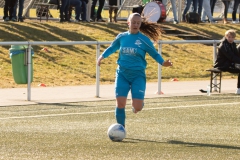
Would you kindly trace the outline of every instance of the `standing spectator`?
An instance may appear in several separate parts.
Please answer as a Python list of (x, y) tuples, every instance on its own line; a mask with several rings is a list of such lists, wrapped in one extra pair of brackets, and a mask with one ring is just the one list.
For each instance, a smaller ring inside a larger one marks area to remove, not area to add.
[(81, 14), (81, 18), (82, 22), (87, 22), (86, 16), (87, 14), (87, 8), (88, 0), (80, 0), (82, 1)]
[[(210, 0), (210, 4), (211, 12), (212, 18), (213, 16), (214, 8), (217, 0)], [(207, 21), (206, 18), (206, 12), (202, 11), (202, 15), (201, 18), (202, 22), (209, 21), (210, 22), (209, 18)]]
[(60, 13), (60, 22), (64, 22), (65, 21), (70, 22), (69, 12), (70, 0), (61, 0)]
[(186, 15), (190, 8), (192, 1), (193, 3), (193, 12), (197, 13), (197, 1), (199, 0), (186, 0), (186, 3), (185, 8), (182, 15), (182, 21), (186, 21)]
[[(240, 1), (240, 0), (234, 0), (234, 4), (232, 14), (232, 23), (235, 23), (233, 24), (238, 23), (240, 22), (238, 21), (236, 21), (236, 14)], [(239, 15), (239, 21), (240, 19), (240, 13)]]
[[(118, 1), (119, 0), (109, 0), (109, 22), (112, 22), (112, 17), (115, 23), (116, 21), (117, 23), (117, 16), (118, 8), (118, 4), (117, 5)], [(114, 16), (112, 16), (112, 14), (114, 11)], [(122, 2), (119, 3), (120, 5), (121, 3)]]
[(17, 0), (5, 0), (4, 7), (3, 11), (4, 13), (3, 19), (5, 22), (10, 20), (14, 20), (13, 17), (14, 6), (15, 6)]
[(80, 17), (80, 13), (81, 11), (82, 1), (81, 0), (70, 0), (70, 6), (73, 6), (75, 9), (75, 22), (80, 22), (80, 18), (79, 20)]
[(174, 24), (178, 24), (179, 23), (177, 15), (176, 4), (176, 0), (171, 0), (172, 10), (174, 18), (173, 22)]
[[(17, 21), (23, 22), (24, 21), (22, 16), (23, 12), (24, 4), (24, 0), (17, 0), (17, 1), (14, 7), (13, 15), (13, 19)], [(17, 6), (18, 8), (18, 18), (17, 15)]]
[[(203, 0), (197, 0), (198, 2), (197, 1), (198, 5), (198, 9), (197, 13), (199, 14), (199, 17), (201, 17), (202, 11), (203, 6), (202, 8), (203, 4)], [(209, 1), (210, 0), (208, 0), (208, 1)]]
[[(178, 24), (179, 23), (177, 15), (176, 2), (176, 0), (170, 0), (171, 2), (172, 10), (174, 19), (173, 22), (174, 24)], [(167, 6), (167, 0), (162, 0), (163, 5), (166, 6)]]
[(218, 0), (210, 0), (211, 12), (211, 13), (213, 17), (214, 8), (217, 1)]
[[(208, 0), (203, 0), (203, 11), (208, 17), (210, 23), (216, 23), (213, 19), (211, 12), (211, 10), (210, 1)], [(203, 15), (202, 15), (201, 19), (204, 23), (206, 21), (204, 20), (203, 19)]]
[[(96, 20), (98, 22), (104, 22), (106, 21), (102, 19), (101, 13), (104, 6), (105, 0), (92, 0), (91, 11), (91, 15), (90, 19), (91, 17), (90, 21), (94, 21)], [(99, 2), (99, 6), (98, 7), (96, 15), (97, 14), (96, 16), (95, 14), (95, 9), (97, 1)]]
[[(203, 0), (195, 0), (197, 1), (192, 3), (197, 3), (197, 12), (195, 13), (198, 13), (199, 17), (201, 17), (202, 11), (202, 6)], [(192, 6), (192, 10), (194, 10), (194, 6)]]
[(226, 24), (228, 23), (227, 20), (228, 11), (230, 2), (232, 0), (222, 0), (222, 1), (224, 5), (224, 14), (223, 23)]

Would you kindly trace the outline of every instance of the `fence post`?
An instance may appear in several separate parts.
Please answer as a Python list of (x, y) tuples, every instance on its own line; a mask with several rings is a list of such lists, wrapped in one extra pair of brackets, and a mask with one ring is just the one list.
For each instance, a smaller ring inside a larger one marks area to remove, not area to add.
[[(100, 68), (95, 61), (96, 65), (96, 97), (99, 98), (100, 97), (99, 92), (100, 88), (99, 90), (100, 86)], [(96, 62), (100, 54), (100, 45), (98, 42), (96, 49)]]
[(27, 83), (28, 81), (27, 88), (27, 94), (28, 92), (27, 99), (29, 101), (31, 101), (31, 82), (32, 72), (31, 68), (32, 64), (31, 45), (32, 44), (28, 43), (27, 56), (27, 62), (28, 74), (28, 78)]
[[(213, 48), (213, 64), (214, 64), (217, 58), (217, 43), (214, 39)], [(215, 79), (214, 77), (214, 82), (215, 88), (214, 86), (214, 91), (217, 91), (217, 87), (216, 86), (217, 82), (217, 78), (215, 77), (216, 72), (215, 74), (214, 72), (214, 75)]]

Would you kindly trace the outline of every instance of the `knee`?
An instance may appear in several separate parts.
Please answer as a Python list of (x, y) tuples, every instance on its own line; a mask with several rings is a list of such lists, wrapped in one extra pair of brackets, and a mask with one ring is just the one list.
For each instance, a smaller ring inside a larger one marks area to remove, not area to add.
[(122, 101), (118, 101), (117, 103), (117, 107), (120, 108), (125, 108), (126, 104), (126, 102)]
[(141, 111), (143, 108), (144, 103), (141, 103), (135, 104), (133, 102), (132, 106), (135, 110), (137, 112)]

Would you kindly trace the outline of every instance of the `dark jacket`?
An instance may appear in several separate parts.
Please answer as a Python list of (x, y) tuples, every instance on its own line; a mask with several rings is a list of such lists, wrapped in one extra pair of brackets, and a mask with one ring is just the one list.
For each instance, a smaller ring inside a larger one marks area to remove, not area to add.
[(240, 64), (240, 52), (239, 54), (240, 48), (240, 44), (237, 48), (235, 42), (231, 43), (229, 43), (225, 37), (224, 37), (218, 48), (217, 58), (214, 65), (214, 68), (217, 68), (224, 71), (226, 69), (231, 68), (233, 67), (234, 69), (234, 64), (236, 63)]

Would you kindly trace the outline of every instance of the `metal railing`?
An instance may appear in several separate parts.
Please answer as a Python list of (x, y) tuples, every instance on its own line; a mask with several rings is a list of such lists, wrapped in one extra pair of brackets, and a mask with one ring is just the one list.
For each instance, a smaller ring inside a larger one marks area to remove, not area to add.
[[(28, 47), (28, 53), (27, 51), (28, 56), (28, 60), (27, 64), (28, 68), (28, 74), (27, 81), (28, 79), (27, 88), (27, 100), (31, 102), (31, 79), (32, 75), (31, 66), (32, 62), (31, 57), (31, 49), (33, 45), (96, 45), (96, 61), (100, 55), (100, 49), (101, 45), (111, 44), (111, 41), (43, 41), (45, 42), (39, 41), (20, 41), (22, 42), (13, 41), (11, 42), (0, 42), (0, 46), (7, 45), (27, 45)], [(209, 44), (213, 44), (213, 62), (215, 62), (217, 53), (217, 44), (220, 43), (220, 40), (173, 40), (169, 41), (158, 41), (158, 51), (161, 56), (162, 50), (162, 45), (165, 44), (187, 44), (194, 43)], [(100, 68), (97, 64), (96, 67), (96, 93), (95, 97), (100, 97)], [(161, 77), (162, 79), (161, 70), (161, 66), (159, 63), (158, 68), (158, 89), (157, 93), (161, 94)], [(240, 44), (240, 40), (236, 40), (235, 42)], [(215, 81), (215, 85), (217, 83), (216, 79)]]

